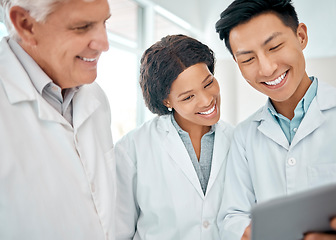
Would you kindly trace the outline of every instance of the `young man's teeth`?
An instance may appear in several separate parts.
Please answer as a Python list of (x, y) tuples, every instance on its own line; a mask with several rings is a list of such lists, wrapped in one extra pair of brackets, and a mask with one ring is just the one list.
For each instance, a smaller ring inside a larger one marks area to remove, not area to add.
[(93, 58), (89, 58), (81, 57), (79, 58), (87, 62), (93, 62), (97, 59)]
[(212, 113), (215, 109), (216, 105), (215, 104), (212, 108), (205, 112), (199, 112), (199, 114), (206, 115)]
[(283, 74), (279, 77), (273, 81), (267, 82), (264, 83), (268, 85), (274, 86), (280, 83), (285, 77), (287, 73), (286, 71), (284, 74)]

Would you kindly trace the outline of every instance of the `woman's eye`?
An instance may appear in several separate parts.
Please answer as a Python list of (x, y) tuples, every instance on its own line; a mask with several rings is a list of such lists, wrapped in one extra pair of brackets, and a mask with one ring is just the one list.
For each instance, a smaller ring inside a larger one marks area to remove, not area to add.
[(191, 99), (193, 96), (194, 95), (191, 95), (187, 97), (182, 100), (182, 101), (186, 101)]

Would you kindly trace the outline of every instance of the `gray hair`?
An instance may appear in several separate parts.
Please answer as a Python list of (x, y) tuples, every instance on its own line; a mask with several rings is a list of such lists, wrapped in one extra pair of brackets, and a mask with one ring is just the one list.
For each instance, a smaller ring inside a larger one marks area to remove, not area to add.
[[(3, 17), (9, 36), (17, 39), (19, 38), (15, 29), (10, 19), (9, 14), (11, 7), (16, 6), (18, 6), (28, 11), (31, 17), (33, 17), (36, 21), (40, 22), (44, 22), (50, 13), (51, 14), (54, 10), (58, 3), (69, 1), (70, 0), (0, 0), (0, 2), (3, 8)], [(94, 1), (95, 0), (82, 0), (88, 2)]]

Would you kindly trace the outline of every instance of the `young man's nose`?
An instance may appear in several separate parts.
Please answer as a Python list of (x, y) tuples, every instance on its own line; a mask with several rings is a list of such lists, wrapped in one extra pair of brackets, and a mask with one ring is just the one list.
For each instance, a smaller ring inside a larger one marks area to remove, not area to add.
[(272, 76), (275, 71), (277, 68), (277, 64), (273, 61), (271, 57), (264, 55), (258, 57), (259, 59), (259, 74), (263, 76)]

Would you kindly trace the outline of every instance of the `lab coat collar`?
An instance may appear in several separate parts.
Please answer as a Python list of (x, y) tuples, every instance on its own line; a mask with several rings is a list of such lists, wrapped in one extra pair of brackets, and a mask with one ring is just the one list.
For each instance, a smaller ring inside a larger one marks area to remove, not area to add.
[(253, 116), (252, 114), (251, 120), (256, 122), (260, 122), (258, 129), (260, 131), (269, 138), (276, 142), (283, 147), (288, 150), (289, 147), (293, 147), (301, 141), (305, 137), (312, 132), (322, 124), (325, 120), (323, 113), (323, 111), (332, 108), (336, 107), (336, 89), (328, 84), (321, 82), (316, 79), (318, 82), (317, 95), (313, 100), (305, 116), (302, 121), (298, 130), (295, 135), (291, 145), (289, 145), (288, 141), (285, 136), (280, 127), (268, 109), (269, 107), (270, 101), (268, 98), (268, 103), (263, 107), (257, 111)]
[(158, 123), (158, 128), (166, 133), (165, 137), (162, 139), (164, 148), (171, 157), (171, 158), (177, 165), (182, 171), (186, 177), (194, 187), (201, 197), (204, 198), (204, 195), (197, 175), (195, 171), (187, 151), (180, 137), (179, 136), (177, 131), (171, 122), (170, 115), (160, 116), (160, 120)]
[(93, 93), (94, 89), (92, 88), (97, 87), (98, 87), (96, 83), (91, 83), (93, 84), (82, 86), (79, 90), (74, 96), (73, 101), (73, 125), (75, 129), (78, 129), (96, 110), (101, 104), (101, 103), (98, 99)]
[(213, 154), (212, 162), (211, 171), (206, 191), (206, 195), (209, 193), (212, 187), (215, 182), (218, 175), (220, 171), (223, 171), (222, 166), (226, 162), (225, 160), (229, 151), (230, 143), (231, 142), (228, 136), (230, 135), (226, 134), (227, 130), (227, 127), (223, 122), (219, 121), (216, 126)]
[(36, 90), (32, 84), (27, 73), (15, 55), (10, 48), (8, 44), (8, 38), (4, 37), (0, 43), (0, 78), (4, 87), (6, 93), (10, 103), (15, 104), (24, 101), (32, 101), (36, 99), (36, 95), (35, 94)]
[[(7, 96), (10, 103), (14, 105), (23, 102), (29, 101), (36, 105), (37, 113), (38, 117), (42, 120), (59, 122), (60, 123), (71, 127), (70, 123), (42, 98), (32, 83), (27, 73), (13, 52), (8, 44), (8, 38), (4, 37), (0, 43), (0, 80), (2, 83)], [(73, 116), (74, 126), (79, 127), (97, 108), (100, 104), (100, 101), (88, 90), (89, 86), (83, 86), (74, 97), (73, 102)]]
[(291, 147), (295, 146), (298, 143), (305, 137), (311, 133), (325, 122), (326, 118), (323, 112), (332, 108), (336, 108), (336, 88), (333, 87), (323, 82), (320, 82), (316, 79), (318, 82), (317, 95), (313, 100), (306, 114), (301, 123), (299, 128), (294, 137), (292, 142)]
[(176, 129), (171, 122), (170, 115), (164, 115), (166, 116), (161, 116), (158, 122), (158, 129), (166, 133), (165, 137), (163, 139), (163, 144), (164, 148), (171, 157), (171, 158), (183, 172), (186, 177), (194, 187), (199, 194), (203, 200), (211, 189), (225, 161), (222, 160), (227, 156), (230, 141), (225, 133), (226, 129), (225, 125), (220, 123), (216, 125), (216, 128), (213, 154), (211, 171), (205, 197), (202, 190), (198, 177), (190, 159), (189, 155)]
[(325, 110), (327, 110), (336, 107), (336, 88), (324, 82), (320, 82), (316, 78), (316, 81), (318, 81), (318, 85), (317, 92), (316, 101), (319, 107), (322, 111)]

